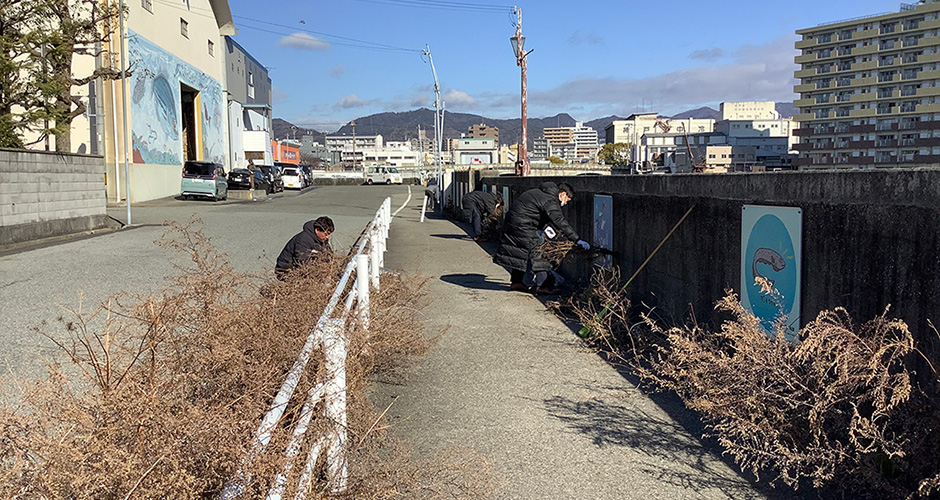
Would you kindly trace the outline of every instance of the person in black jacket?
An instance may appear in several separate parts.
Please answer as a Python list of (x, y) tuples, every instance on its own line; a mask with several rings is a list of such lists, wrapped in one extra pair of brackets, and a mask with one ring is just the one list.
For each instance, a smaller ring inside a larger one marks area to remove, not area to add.
[(551, 291), (554, 285), (554, 279), (550, 276), (551, 264), (539, 254), (542, 240), (538, 231), (550, 225), (568, 239), (577, 242), (583, 249), (589, 249), (590, 245), (581, 239), (562, 214), (561, 207), (574, 198), (574, 192), (570, 185), (563, 183), (557, 185), (552, 182), (545, 182), (537, 189), (528, 190), (512, 203), (506, 218), (498, 250), (494, 256), (494, 262), (506, 268), (511, 273), (511, 282), (510, 289), (514, 291), (529, 291), (529, 287), (522, 282), (527, 272), (532, 274), (537, 293)]
[(482, 220), (485, 215), (490, 215), (496, 212), (498, 208), (502, 203), (502, 195), (498, 193), (478, 191), (474, 191), (464, 196), (462, 203), (464, 219), (472, 223), (473, 231), (472, 237), (476, 240), (479, 238), (482, 232)]
[(323, 254), (332, 254), (332, 249), (329, 242), (330, 236), (334, 229), (334, 224), (331, 218), (324, 216), (305, 223), (302, 231), (291, 238), (277, 258), (275, 272), (278, 279), (283, 279), (287, 272), (294, 268), (314, 259)]

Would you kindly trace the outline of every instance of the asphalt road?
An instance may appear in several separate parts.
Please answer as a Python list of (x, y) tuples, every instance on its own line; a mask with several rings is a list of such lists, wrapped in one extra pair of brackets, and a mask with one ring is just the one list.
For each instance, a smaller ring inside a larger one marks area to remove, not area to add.
[(449, 327), (405, 383), (377, 384), (373, 401), (378, 408), (390, 407), (386, 417), (391, 428), (413, 445), (418, 456), (429, 457), (469, 447), (490, 464), (496, 499), (672, 500), (677, 499), (796, 499), (792, 492), (758, 487), (723, 460), (717, 447), (701, 440), (701, 422), (674, 397), (650, 396), (637, 389), (635, 383), (583, 345), (573, 331), (530, 294), (508, 291), (508, 273), (490, 260), (495, 244), (477, 244), (467, 238), (464, 227), (436, 217), (419, 223), (420, 212), (414, 202), (392, 222), (387, 261), (388, 267), (419, 271), (429, 278), (433, 302), (425, 312), (430, 335)]
[[(14, 378), (28, 380), (43, 374), (45, 360), (54, 348), (48, 340), (33, 331), (37, 326), (55, 334), (63, 331), (57, 320), (67, 308), (90, 310), (109, 296), (118, 292), (145, 293), (159, 291), (177, 271), (173, 266), (174, 253), (155, 244), (166, 229), (160, 225), (165, 220), (187, 221), (199, 216), (214, 245), (227, 254), (237, 272), (258, 273), (272, 272), (276, 258), (288, 239), (301, 230), (304, 222), (324, 214), (332, 217), (336, 226), (332, 239), (333, 248), (343, 252), (353, 243), (362, 229), (372, 218), (384, 198), (391, 195), (394, 210), (408, 197), (408, 186), (346, 186), (313, 188), (303, 192), (289, 191), (261, 201), (221, 202), (184, 201), (168, 198), (132, 206), (132, 226), (111, 233), (61, 240), (49, 245), (0, 254), (0, 380)], [(126, 207), (109, 207), (109, 216), (126, 223)]]

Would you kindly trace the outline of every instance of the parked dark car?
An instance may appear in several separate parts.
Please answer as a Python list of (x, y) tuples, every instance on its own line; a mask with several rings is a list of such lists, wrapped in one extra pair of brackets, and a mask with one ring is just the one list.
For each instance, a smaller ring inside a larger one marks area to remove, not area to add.
[(258, 165), (257, 167), (264, 173), (272, 187), (272, 192), (281, 192), (285, 190), (281, 176), (280, 169), (272, 165)]
[(264, 190), (266, 194), (271, 194), (274, 190), (272, 185), (264, 173), (260, 170), (254, 170), (255, 184), (255, 190)]
[(247, 169), (236, 168), (230, 171), (228, 175), (228, 183), (229, 189), (251, 189), (251, 181), (252, 172)]

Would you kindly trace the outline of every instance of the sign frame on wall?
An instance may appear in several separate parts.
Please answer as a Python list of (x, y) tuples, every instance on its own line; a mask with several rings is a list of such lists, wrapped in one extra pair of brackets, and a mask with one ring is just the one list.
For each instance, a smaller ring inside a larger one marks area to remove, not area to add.
[[(592, 245), (598, 248), (609, 250), (613, 250), (613, 199), (612, 195), (595, 194), (593, 201), (593, 238)], [(599, 257), (597, 264), (609, 269), (613, 263), (610, 254)]]
[[(802, 253), (802, 208), (756, 205), (742, 205), (740, 299), (745, 309), (756, 316), (768, 335), (772, 335), (774, 323), (781, 312), (786, 316), (785, 337), (792, 342), (797, 342), (800, 325)], [(774, 292), (768, 293), (763, 291), (757, 282), (759, 277), (765, 278)]]

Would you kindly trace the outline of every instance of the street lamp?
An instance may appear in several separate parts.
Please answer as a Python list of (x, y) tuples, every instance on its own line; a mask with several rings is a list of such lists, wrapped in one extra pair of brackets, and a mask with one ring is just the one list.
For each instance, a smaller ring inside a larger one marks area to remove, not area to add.
[(521, 119), (522, 135), (518, 150), (517, 166), (520, 160), (522, 164), (516, 167), (516, 174), (522, 176), (530, 174), (530, 166), (527, 153), (527, 82), (526, 59), (528, 54), (533, 51), (525, 52), (524, 50), (525, 38), (522, 34), (522, 13), (521, 8), (515, 8), (518, 18), (515, 35), (510, 40), (513, 48), (513, 52), (517, 60), (517, 64), (521, 69)]

